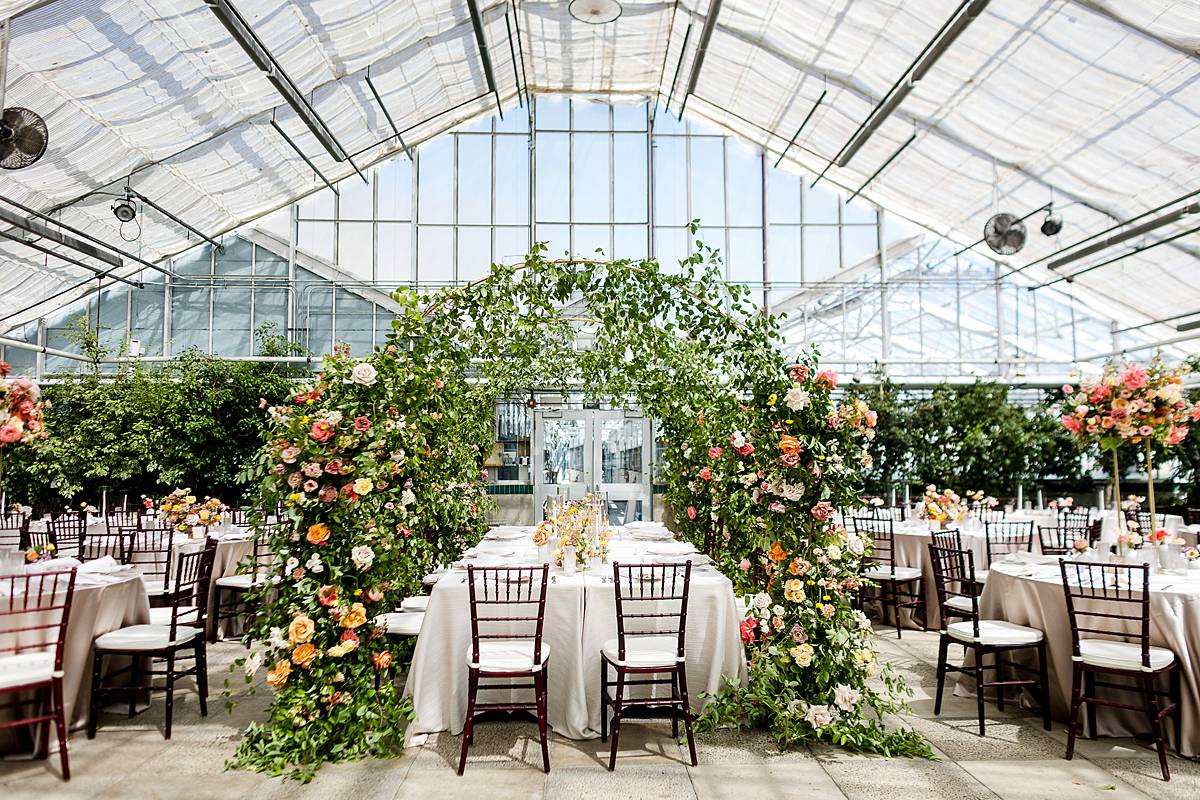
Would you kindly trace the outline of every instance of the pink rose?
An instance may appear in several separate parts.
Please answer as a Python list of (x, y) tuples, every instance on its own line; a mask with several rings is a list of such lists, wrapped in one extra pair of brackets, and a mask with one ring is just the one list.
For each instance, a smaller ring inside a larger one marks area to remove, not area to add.
[(741, 447), (737, 449), (738, 453), (743, 456), (749, 456), (754, 452), (755, 448), (753, 444), (748, 443)]
[(326, 503), (331, 503), (337, 498), (337, 489), (333, 486), (326, 486), (321, 489), (319, 496), (320, 501)]
[(324, 467), (326, 473), (335, 475), (342, 473), (343, 463), (340, 459), (332, 459)]
[(310, 433), (311, 438), (318, 442), (325, 442), (334, 435), (335, 431), (332, 425), (329, 422), (322, 420), (313, 423)]
[(795, 382), (799, 383), (805, 381), (809, 374), (809, 368), (804, 365), (794, 365), (789, 371), (789, 377)]
[(830, 501), (822, 500), (812, 507), (811, 512), (815, 519), (819, 521), (828, 521), (833, 515), (834, 509)]
[(297, 459), (301, 452), (300, 448), (293, 445), (285, 446), (280, 454), (281, 460), (285, 463), (294, 463)]
[(686, 511), (687, 515), (690, 520), (696, 520), (697, 512), (694, 506), (689, 505)]
[(793, 641), (798, 644), (807, 641), (808, 637), (804, 628), (798, 624), (794, 624), (790, 631), (790, 635)]
[(775, 501), (770, 503), (768, 507), (769, 510), (775, 513), (785, 513), (786, 509), (785, 505), (779, 501)]
[(301, 474), (297, 472), (288, 475), (287, 482), (290, 487), (295, 488), (299, 486), (303, 479)]
[(786, 467), (794, 467), (798, 465), (800, 461), (800, 453), (791, 453), (780, 456), (780, 460)]
[(709, 449), (708, 454), (711, 460), (715, 460), (719, 459), (723, 451), (721, 447), (714, 446)]
[(314, 492), (318, 488), (318, 484), (314, 479), (309, 479), (304, 482), (302, 487), (304, 492), (309, 493)]
[(354, 429), (358, 432), (365, 432), (371, 430), (372, 424), (369, 418), (365, 416), (359, 416), (354, 418)]
[(20, 440), (21, 436), (21, 429), (14, 424), (9, 423), (0, 426), (0, 442), (5, 443), (14, 443)]
[(748, 559), (744, 558), (739, 562), (739, 569), (744, 572), (748, 572), (751, 566), (751, 562)]
[(699, 472), (699, 477), (704, 480), (709, 481), (713, 479), (713, 475), (711, 469), (707, 466), (702, 468)]
[(831, 390), (836, 389), (838, 382), (836, 373), (830, 370), (821, 370), (816, 376), (815, 380), (817, 384)]

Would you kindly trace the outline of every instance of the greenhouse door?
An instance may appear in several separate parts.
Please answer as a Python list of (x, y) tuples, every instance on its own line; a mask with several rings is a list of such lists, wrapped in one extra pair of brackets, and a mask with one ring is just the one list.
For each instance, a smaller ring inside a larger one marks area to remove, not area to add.
[(552, 497), (563, 501), (577, 499), (590, 492), (599, 492), (608, 499), (610, 524), (616, 525), (635, 520), (650, 520), (651, 514), (650, 459), (652, 444), (649, 419), (636, 413), (617, 410), (539, 410), (535, 411), (533, 423), (534, 431), (533, 463), (535, 518), (541, 519), (547, 501)]

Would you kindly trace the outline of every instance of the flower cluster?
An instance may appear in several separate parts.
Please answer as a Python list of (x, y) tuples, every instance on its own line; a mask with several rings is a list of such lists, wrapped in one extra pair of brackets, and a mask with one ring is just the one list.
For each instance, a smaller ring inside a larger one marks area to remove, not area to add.
[(574, 547), (577, 566), (584, 567), (594, 558), (606, 556), (610, 533), (601, 498), (589, 495), (578, 500), (572, 501), (552, 513), (551, 518), (534, 532), (535, 545), (540, 533), (544, 533), (554, 545), (553, 556), (556, 563), (561, 566), (565, 557), (565, 548)]
[(53, 559), (57, 551), (55, 547), (52, 543), (47, 543), (31, 547), (26, 551), (25, 556), (26, 562), (31, 563)]
[(200, 503), (190, 489), (177, 488), (158, 502), (159, 518), (167, 525), (178, 531), (190, 531), (196, 527), (210, 527), (219, 525), (228, 509), (219, 499), (209, 497)]
[(944, 524), (961, 521), (967, 516), (969, 510), (968, 505), (961, 496), (952, 490), (946, 489), (939, 490), (932, 484), (927, 486), (917, 509), (919, 518)]
[(1098, 377), (1082, 381), (1078, 387), (1068, 384), (1062, 387), (1064, 397), (1061, 420), (1064, 427), (1078, 439), (1097, 442), (1109, 450), (1124, 442), (1139, 443), (1147, 439), (1169, 445), (1177, 445), (1187, 437), (1189, 421), (1200, 420), (1200, 403), (1189, 404), (1183, 393), (1183, 378), (1187, 371), (1183, 368), (1168, 368), (1157, 355), (1146, 367), (1109, 362)]
[(971, 509), (993, 509), (999, 506), (999, 502), (996, 497), (988, 495), (983, 490), (967, 491), (965, 497)]
[(1052, 499), (1047, 504), (1047, 508), (1057, 511), (1064, 511), (1073, 507), (1074, 503), (1074, 498), (1069, 496)]
[(11, 380), (6, 379), (12, 368), (7, 362), (0, 361), (0, 448), (19, 443), (27, 443), (35, 439), (47, 437), (43, 422), (44, 403), (40, 398), (39, 387), (27, 378), (21, 377)]

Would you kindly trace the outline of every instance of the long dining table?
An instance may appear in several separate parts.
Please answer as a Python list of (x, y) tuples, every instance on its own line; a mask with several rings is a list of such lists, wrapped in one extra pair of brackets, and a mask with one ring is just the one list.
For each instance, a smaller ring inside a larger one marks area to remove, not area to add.
[[(537, 565), (543, 563), (531, 539), (532, 527), (495, 527), (453, 567), (438, 575), (432, 588), (405, 689), (415, 705), (415, 718), (409, 736), (440, 731), (462, 732), (467, 704), (467, 664), (471, 641), (469, 593), (465, 563), (487, 566)], [(596, 738), (600, 730), (600, 648), (605, 641), (616, 637), (615, 590), (611, 563), (571, 575), (552, 565), (547, 590), (543, 640), (549, 647), (548, 721), (553, 730), (571, 739)], [(744, 684), (747, 678), (747, 666), (738, 628), (741, 620), (731, 582), (689, 544), (672, 540), (664, 527), (638, 526), (614, 529), (608, 556), (609, 562), (634, 563), (693, 561), (685, 636), (686, 669), (692, 707), (697, 711), (704, 706), (703, 693), (719, 691), (727, 679)]]

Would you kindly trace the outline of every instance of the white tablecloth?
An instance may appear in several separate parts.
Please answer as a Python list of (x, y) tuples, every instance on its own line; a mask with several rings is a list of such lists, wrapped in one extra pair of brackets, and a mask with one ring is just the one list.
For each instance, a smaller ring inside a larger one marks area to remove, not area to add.
[[(992, 567), (987, 585), (980, 599), (980, 613), (983, 618), (1004, 620), (1042, 630), (1046, 636), (1049, 664), (1051, 704), (1056, 718), (1066, 720), (1069, 708), (1072, 671), (1072, 642), (1059, 566), (1056, 562), (1039, 565), (997, 563)], [(1151, 576), (1151, 645), (1172, 649), (1180, 663), (1182, 672), (1182, 754), (1191, 757), (1200, 756), (1200, 569), (1193, 568), (1185, 575)], [(1098, 706), (1097, 726), (1099, 735), (1128, 736), (1148, 732), (1149, 726), (1144, 714)], [(964, 677), (959, 680), (964, 692), (972, 692), (974, 681)], [(1137, 702), (1135, 697), (1117, 695), (1116, 700)], [(1173, 725), (1164, 725), (1173, 744)], [(1167, 682), (1164, 677), (1160, 688), (1167, 689)]]
[[(553, 567), (547, 594), (544, 643), (550, 646), (548, 700), (548, 722), (557, 733), (573, 739), (596, 738), (600, 728), (600, 650), (603, 642), (616, 637), (615, 597), (609, 565), (594, 574), (580, 573), (570, 577)], [(467, 702), (467, 658), (471, 643), (469, 595), (465, 571), (448, 571), (433, 588), (405, 690), (413, 698), (416, 714), (410, 735), (448, 730), (458, 735), (463, 728)], [(726, 675), (744, 683), (747, 677), (745, 655), (738, 631), (740, 619), (730, 581), (711, 567), (693, 566), (685, 640), (688, 686), (694, 710), (702, 708), (701, 692), (718, 692)], [(528, 536), (510, 540), (487, 539), (476, 548), (478, 563), (538, 564), (537, 551)], [(619, 530), (610, 547), (610, 561), (635, 564), (647, 558), (643, 542), (634, 541)], [(499, 700), (505, 693), (494, 691), (484, 693), (484, 700)], [(701, 559), (695, 555), (678, 557), (671, 560)]]

